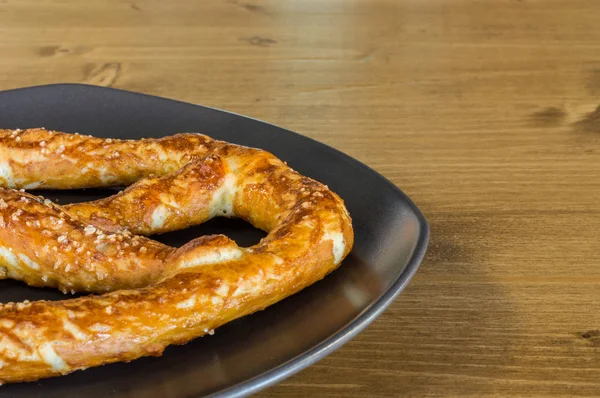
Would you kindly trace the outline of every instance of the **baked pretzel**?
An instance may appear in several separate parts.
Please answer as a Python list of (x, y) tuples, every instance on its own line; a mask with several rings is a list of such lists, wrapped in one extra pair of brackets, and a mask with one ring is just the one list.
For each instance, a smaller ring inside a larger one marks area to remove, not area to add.
[[(87, 292), (99, 294), (65, 300), (0, 304), (0, 382), (30, 381), (118, 361), (130, 361), (146, 355), (160, 355), (169, 344), (183, 344), (232, 320), (264, 308), (311, 285), (336, 268), (353, 247), (352, 221), (341, 199), (322, 184), (299, 174), (268, 152), (218, 141), (199, 134), (181, 134), (159, 139), (127, 140), (105, 139), (38, 129), (0, 131), (0, 276), (20, 280), (32, 286), (56, 287), (65, 292)], [(177, 249), (144, 237), (196, 225), (216, 216), (240, 217), (269, 234), (256, 245), (243, 249), (224, 235), (202, 236)], [(92, 202), (61, 206), (23, 190), (40, 188), (60, 189), (132, 185), (117, 195)]]

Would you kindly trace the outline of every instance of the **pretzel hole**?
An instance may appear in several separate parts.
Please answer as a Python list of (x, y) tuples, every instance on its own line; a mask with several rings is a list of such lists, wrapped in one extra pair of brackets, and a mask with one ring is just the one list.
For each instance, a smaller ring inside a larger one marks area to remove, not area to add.
[(47, 198), (60, 205), (85, 202), (103, 199), (116, 194), (126, 188), (124, 187), (112, 187), (110, 188), (97, 188), (79, 189), (60, 191), (62, 190), (41, 190), (29, 191), (29, 193)]
[(249, 223), (240, 219), (218, 217), (208, 221), (202, 224), (182, 230), (152, 236), (153, 239), (174, 247), (180, 247), (197, 237), (218, 234), (223, 234), (234, 240), (239, 247), (249, 247), (257, 244), (267, 235), (265, 232), (254, 227)]
[(49, 288), (41, 288), (28, 286), (20, 281), (9, 279), (0, 280), (0, 303), (17, 302), (21, 302), (25, 300), (33, 301), (44, 300), (54, 301), (63, 300), (71, 298), (76, 298), (82, 296), (86, 296), (90, 294), (85, 292), (66, 295), (61, 292), (57, 289)]

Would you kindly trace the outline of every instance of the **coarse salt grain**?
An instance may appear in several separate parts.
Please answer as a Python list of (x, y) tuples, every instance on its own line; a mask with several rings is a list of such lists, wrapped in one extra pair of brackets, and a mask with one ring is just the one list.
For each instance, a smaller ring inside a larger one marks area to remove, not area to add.
[(95, 233), (96, 232), (96, 228), (94, 226), (90, 225), (88, 225), (84, 230), (85, 235), (91, 235)]

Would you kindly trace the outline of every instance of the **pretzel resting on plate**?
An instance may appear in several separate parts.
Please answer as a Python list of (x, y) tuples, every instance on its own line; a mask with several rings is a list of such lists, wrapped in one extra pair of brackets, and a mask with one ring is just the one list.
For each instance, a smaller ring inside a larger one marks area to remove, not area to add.
[[(210, 332), (227, 322), (262, 309), (309, 286), (334, 270), (351, 250), (354, 238), (351, 219), (341, 198), (320, 183), (299, 174), (268, 152), (215, 140), (200, 134), (180, 134), (159, 139), (127, 140), (105, 139), (38, 129), (21, 130), (0, 130), (0, 277), (20, 280), (32, 286), (60, 288), (63, 292), (88, 292), (97, 294), (60, 301), (41, 301), (0, 304), (0, 383), (36, 380), (113, 362), (130, 361), (143, 356), (160, 355), (169, 344), (182, 344)], [(243, 249), (224, 235), (202, 236), (177, 249), (145, 237), (196, 225), (216, 216), (238, 217), (269, 233), (255, 246)], [(111, 186), (130, 186), (115, 196), (92, 202), (60, 206), (22, 190), (35, 189), (68, 189)]]

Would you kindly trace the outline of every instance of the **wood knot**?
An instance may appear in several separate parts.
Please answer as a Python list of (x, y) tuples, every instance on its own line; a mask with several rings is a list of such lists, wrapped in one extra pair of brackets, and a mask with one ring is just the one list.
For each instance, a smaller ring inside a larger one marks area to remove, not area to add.
[(90, 72), (89, 72), (85, 78), (86, 83), (95, 85), (100, 86), (108, 87), (112, 86), (116, 82), (120, 75), (122, 67), (120, 63), (107, 63), (95, 68)]
[(581, 337), (585, 339), (591, 339), (600, 336), (600, 330), (591, 330), (581, 334)]
[(532, 123), (537, 126), (542, 127), (548, 127), (557, 126), (561, 125), (567, 116), (566, 112), (562, 109), (555, 107), (549, 107), (533, 113), (530, 117)]

